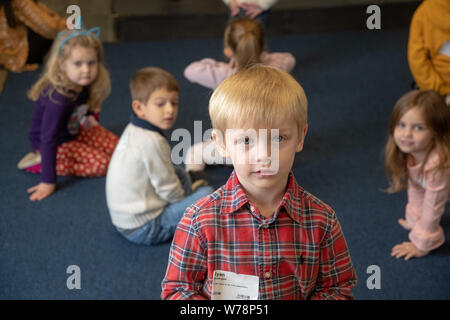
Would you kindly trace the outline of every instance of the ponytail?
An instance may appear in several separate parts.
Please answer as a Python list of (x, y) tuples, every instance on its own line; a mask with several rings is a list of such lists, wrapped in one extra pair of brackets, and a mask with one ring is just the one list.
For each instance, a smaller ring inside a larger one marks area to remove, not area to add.
[(249, 18), (234, 18), (226, 27), (224, 39), (224, 46), (229, 48), (233, 51), (237, 64), (238, 71), (239, 70), (261, 62), (260, 57), (265, 47), (264, 34), (263, 28), (259, 22)]
[(255, 34), (250, 32), (248, 32), (240, 38), (235, 51), (235, 55), (237, 63), (238, 69), (246, 68), (252, 65), (260, 62), (260, 56), (263, 50), (259, 46)]

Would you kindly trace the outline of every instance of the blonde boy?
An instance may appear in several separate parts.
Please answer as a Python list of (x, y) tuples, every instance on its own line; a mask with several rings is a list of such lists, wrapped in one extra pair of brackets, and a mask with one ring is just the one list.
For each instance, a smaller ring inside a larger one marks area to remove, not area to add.
[(234, 170), (226, 184), (212, 194), (188, 208), (178, 226), (172, 243), (167, 271), (162, 284), (162, 299), (252, 298), (243, 292), (231, 297), (225, 289), (223, 274), (231, 282), (244, 276), (258, 299), (353, 299), (352, 288), (356, 283), (356, 277), (344, 237), (334, 211), (327, 205), (300, 187), (291, 171), (296, 153), (302, 150), (307, 128), (307, 100), (303, 90), (293, 77), (281, 70), (266, 66), (255, 66), (246, 70), (239, 71), (222, 82), (212, 95), (209, 107), (214, 132), (212, 136), (221, 154), (232, 159)]

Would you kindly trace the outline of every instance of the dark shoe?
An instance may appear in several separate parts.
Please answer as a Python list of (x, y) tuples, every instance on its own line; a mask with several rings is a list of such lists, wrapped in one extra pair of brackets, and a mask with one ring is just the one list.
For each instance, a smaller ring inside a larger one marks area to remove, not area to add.
[(192, 191), (194, 192), (199, 188), (203, 186), (207, 186), (209, 185), (207, 179), (206, 173), (203, 171), (188, 171), (188, 173), (191, 179), (192, 183)]

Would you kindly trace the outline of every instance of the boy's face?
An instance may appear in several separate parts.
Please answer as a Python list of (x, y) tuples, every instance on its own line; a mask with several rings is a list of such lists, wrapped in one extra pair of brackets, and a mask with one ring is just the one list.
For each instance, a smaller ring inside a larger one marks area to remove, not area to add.
[(306, 123), (304, 129), (300, 134), (295, 121), (291, 119), (287, 120), (283, 119), (285, 121), (280, 121), (273, 127), (276, 129), (260, 129), (256, 128), (250, 124), (243, 128), (238, 128), (231, 126), (224, 135), (225, 139), (225, 145), (219, 142), (220, 138), (217, 133), (213, 133), (213, 138), (217, 145), (218, 149), (223, 156), (227, 156), (231, 158), (236, 173), (240, 182), (246, 191), (255, 194), (259, 194), (264, 191), (278, 190), (286, 185), (288, 175), (292, 167), (296, 152), (302, 151), (305, 136), (307, 131)]
[(177, 117), (178, 109), (179, 93), (176, 91), (168, 91), (164, 88), (157, 88), (150, 96), (146, 104), (143, 103), (137, 100), (133, 100), (132, 105), (134, 111), (138, 117), (146, 121), (163, 130), (171, 129)]

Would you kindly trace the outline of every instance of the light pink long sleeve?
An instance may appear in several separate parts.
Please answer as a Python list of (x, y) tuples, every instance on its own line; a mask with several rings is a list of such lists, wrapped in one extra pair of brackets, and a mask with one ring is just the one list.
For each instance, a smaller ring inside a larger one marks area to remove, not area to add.
[(407, 222), (412, 229), (409, 234), (409, 238), (416, 247), (423, 251), (429, 251), (437, 248), (443, 244), (445, 240), (443, 229), (440, 225), (440, 221), (445, 209), (445, 204), (450, 198), (450, 174), (441, 172), (434, 170), (438, 161), (438, 155), (434, 151), (430, 156), (424, 168), (424, 177), (420, 177), (420, 172), (421, 164), (412, 164), (408, 165), (409, 178), (408, 185), (408, 202), (405, 212)]
[[(208, 88), (214, 89), (225, 79), (232, 74), (236, 72), (236, 68), (232, 67), (231, 63), (220, 62), (210, 58), (206, 58), (199, 61), (195, 61), (187, 66), (184, 71), (184, 76), (190, 81), (199, 84)], [(294, 56), (289, 53), (272, 53), (262, 52), (261, 59), (262, 63), (268, 65), (276, 67), (288, 72), (291, 72), (295, 66), (296, 61)]]

